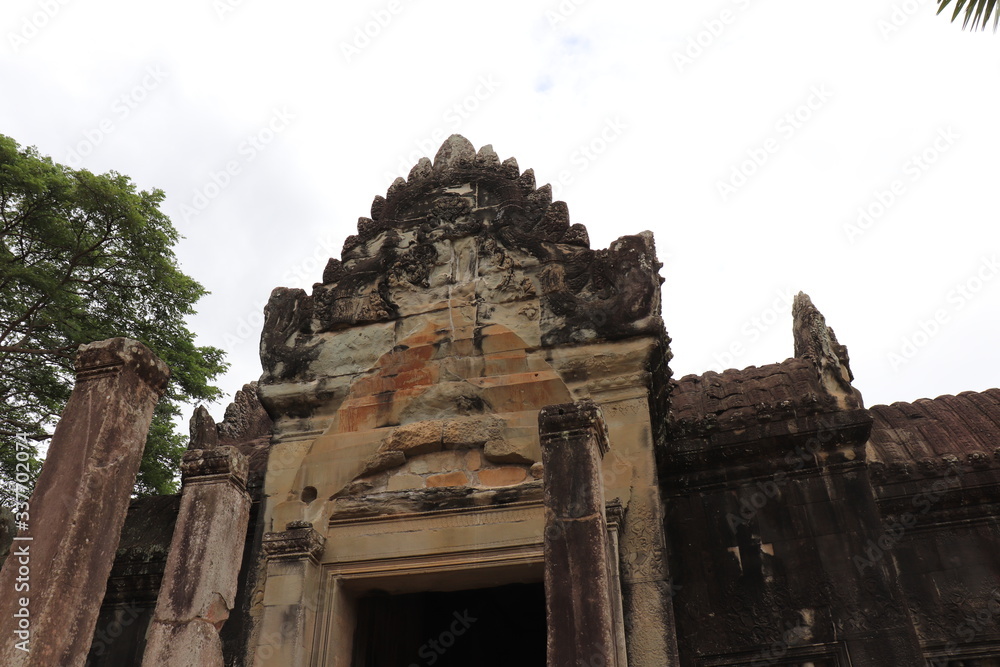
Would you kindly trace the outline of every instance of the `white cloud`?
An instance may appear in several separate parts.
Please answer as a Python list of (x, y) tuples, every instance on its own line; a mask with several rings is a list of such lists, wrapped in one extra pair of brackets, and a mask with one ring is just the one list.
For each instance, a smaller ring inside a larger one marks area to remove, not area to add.
[[(664, 264), (664, 318), (673, 340), (675, 374), (704, 371), (736, 339), (745, 320), (768, 306), (778, 289), (807, 290), (851, 352), (858, 385), (870, 404), (1000, 385), (1000, 354), (992, 343), (1000, 326), (1000, 285), (990, 285), (906, 366), (893, 370), (885, 359), (953, 285), (1000, 245), (994, 197), (1000, 134), (996, 122), (994, 35), (963, 32), (927, 2), (885, 39), (877, 22), (892, 15), (893, 1), (847, 0), (835, 6), (735, 0), (655, 6), (645, 2), (569, 1), (576, 9), (553, 27), (545, 14), (561, 5), (520, 0), (478, 6), (451, 0), (401, 0), (393, 13), (388, 0), (346, 4), (229, 0), (223, 16), (211, 0), (188, 0), (156, 5), (119, 0), (63, 1), (45, 25), (15, 51), (9, 42), (44, 2), (13, 0), (6, 7), (0, 65), (6, 95), (0, 109), (0, 131), (61, 160), (107, 117), (116, 124), (81, 162), (94, 171), (116, 170), (167, 192), (166, 209), (186, 238), (178, 249), (183, 268), (211, 290), (192, 323), (202, 343), (220, 346), (331, 233), (342, 240), (391, 178), (435, 133), (456, 130), (535, 171), (539, 183), (555, 182), (610, 119), (621, 117), (629, 126), (562, 189), (574, 222), (587, 224), (594, 246), (604, 246), (621, 234), (653, 229)], [(775, 122), (821, 82), (837, 93), (733, 198), (721, 202), (715, 182), (774, 132)], [(853, 245), (842, 232), (845, 225), (947, 124), (959, 129), (962, 139)], [(267, 125), (276, 108), (290, 108), (296, 118), (196, 216), (185, 221), (179, 210), (231, 160), (242, 160), (240, 142)], [(771, 363), (791, 355), (790, 314), (772, 330), (747, 344), (736, 365)], [(228, 395), (259, 374), (255, 335), (231, 349), (232, 370), (222, 382)], [(672, 56), (726, 9), (735, 16), (692, 63), (679, 72)], [(141, 83), (148, 67), (159, 67), (167, 74), (125, 118), (115, 112), (115, 100)], [(393, 16), (349, 63), (339, 46), (385, 10)], [(448, 110), (475, 93), (484, 76), (500, 83), (454, 126)]]

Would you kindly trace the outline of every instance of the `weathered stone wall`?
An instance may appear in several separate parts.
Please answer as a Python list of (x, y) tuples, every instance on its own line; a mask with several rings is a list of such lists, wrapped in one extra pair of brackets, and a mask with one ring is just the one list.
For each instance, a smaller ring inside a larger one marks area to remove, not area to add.
[(180, 495), (135, 498), (130, 504), (97, 622), (87, 661), (88, 667), (140, 667), (144, 651), (146, 631), (154, 609), (180, 503)]
[(992, 389), (985, 392), (967, 392), (954, 396), (870, 408), (876, 422), (867, 448), (883, 523), (881, 536), (853, 558), (856, 568), (869, 570), (885, 559), (896, 563), (908, 610), (927, 657), (939, 664), (974, 663), (988, 656), (1000, 664), (1000, 535), (1000, 390)]
[[(446, 140), (433, 162), (425, 159), (372, 204), (372, 218), (364, 218), (312, 291), (276, 289), (269, 302), (261, 342), (261, 396), (276, 425), (266, 484), (265, 524), (275, 533), (306, 524), (323, 536), (344, 531), (350, 518), (449, 508), (472, 513), (477, 502), (491, 506), (539, 503), (542, 471), (537, 426), (538, 411), (545, 406), (590, 398), (603, 408), (613, 449), (604, 463), (604, 493), (625, 507), (620, 544), (624, 600), (634, 665), (671, 665), (670, 603), (649, 406), (654, 367), (666, 375), (667, 341), (659, 314), (659, 267), (649, 232), (621, 238), (605, 250), (590, 250), (585, 228), (570, 224), (566, 204), (552, 201), (549, 186), (536, 188), (531, 170), (521, 173), (513, 159), (501, 163), (488, 145), (477, 153), (463, 137)], [(445, 558), (444, 539), (466, 554), (498, 547), (485, 535), (476, 539), (457, 527), (423, 546), (427, 558)], [(267, 615), (295, 614), (301, 599), (274, 591), (282, 585), (270, 575), (261, 590)], [(510, 536), (525, 554), (542, 545), (541, 514), (526, 535), (518, 523), (496, 528), (497, 537)], [(331, 537), (316, 564), (344, 568), (364, 553), (347, 554)], [(334, 601), (312, 600), (307, 603), (327, 624)], [(422, 538), (397, 543), (399, 563)], [(279, 641), (261, 644), (277, 656)]]
[(796, 357), (779, 364), (682, 378), (674, 384), (661, 453), (681, 665), (783, 664), (849, 665), (934, 665), (995, 664), (1000, 660), (1000, 534), (996, 517), (1000, 490), (994, 453), (1000, 429), (1000, 390), (864, 409), (853, 386), (847, 353), (806, 296), (799, 294), (793, 307)]
[[(455, 136), (375, 202), (311, 292), (276, 288), (267, 307), (260, 352), (264, 369), (260, 387), (246, 386), (217, 426), (203, 408), (192, 421), (192, 448), (235, 447), (249, 458), (250, 521), (245, 536), (201, 535), (242, 549), (238, 588), (219, 638), (226, 667), (350, 665), (359, 598), (374, 590), (387, 594), (466, 590), (549, 578), (548, 611), (584, 604), (558, 617), (561, 640), (552, 664), (577, 663), (577, 652), (636, 666), (781, 664), (823, 666), (1000, 665), (1000, 390), (863, 409), (846, 350), (806, 295), (799, 294), (793, 307), (794, 357), (778, 364), (671, 380), (669, 342), (660, 319), (658, 264), (649, 232), (620, 238), (606, 250), (591, 250), (584, 227), (569, 224), (568, 209), (516, 165)], [(177, 508), (176, 497), (133, 503), (89, 656), (93, 665), (139, 665)], [(603, 417), (609, 450), (586, 474), (608, 505), (587, 515), (607, 532), (555, 543), (581, 500), (543, 460), (537, 419), (547, 406), (590, 400)], [(568, 516), (546, 519), (545, 498)], [(569, 644), (575, 626), (599, 629)], [(573, 574), (590, 584), (606, 576), (615, 586), (579, 586)]]
[(224, 659), (219, 633), (234, 607), (242, 558), (242, 548), (246, 540), (251, 500), (245, 489), (248, 470), (248, 459), (233, 446), (216, 446), (211, 448), (188, 450), (182, 462), (184, 481), (181, 504), (153, 618), (147, 633), (147, 643), (143, 658), (143, 667), (182, 667), (192, 664), (223, 667)]

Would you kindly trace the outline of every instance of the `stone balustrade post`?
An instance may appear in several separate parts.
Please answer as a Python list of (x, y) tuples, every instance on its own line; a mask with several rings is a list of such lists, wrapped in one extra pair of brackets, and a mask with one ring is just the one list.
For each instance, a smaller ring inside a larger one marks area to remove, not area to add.
[(219, 632), (234, 606), (245, 540), (248, 527), (251, 499), (245, 488), (248, 472), (248, 459), (232, 445), (187, 451), (182, 462), (183, 489), (180, 509), (175, 527), (142, 663), (144, 667), (175, 667), (223, 665), (222, 647)]

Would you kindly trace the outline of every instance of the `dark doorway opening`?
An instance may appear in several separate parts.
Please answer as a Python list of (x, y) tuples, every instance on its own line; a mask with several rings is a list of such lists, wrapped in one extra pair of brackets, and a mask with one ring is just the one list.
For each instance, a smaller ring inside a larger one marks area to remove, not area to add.
[(400, 595), (370, 594), (358, 600), (357, 623), (354, 639), (352, 667), (508, 667), (513, 664), (522, 667), (546, 667), (546, 628), (544, 588), (542, 583), (509, 585), (482, 589), (445, 592), (426, 592)]

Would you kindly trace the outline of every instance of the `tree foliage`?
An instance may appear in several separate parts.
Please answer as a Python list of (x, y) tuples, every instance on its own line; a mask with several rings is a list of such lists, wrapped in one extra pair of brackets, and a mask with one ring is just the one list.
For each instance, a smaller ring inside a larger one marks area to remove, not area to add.
[(123, 335), (145, 343), (170, 366), (172, 374), (166, 395), (156, 408), (137, 482), (138, 493), (161, 493), (175, 491), (174, 477), (186, 439), (175, 432), (172, 421), (185, 401), (214, 399), (221, 393), (210, 381), (226, 369), (221, 349), (197, 346), (183, 319), (194, 312), (193, 304), (206, 293), (202, 286), (179, 269), (172, 249), (180, 236), (159, 206), (165, 196), (161, 190), (139, 191), (127, 176), (112, 172), (102, 175), (62, 166), (0, 134), (0, 354), (0, 480), (13, 479), (15, 439), (27, 437), (33, 443), (47, 441), (73, 387), (74, 359), (78, 345)]
[[(994, 19), (993, 26), (995, 32), (1000, 21), (1000, 10), (997, 6), (997, 0), (955, 0), (955, 5), (951, 20), (955, 21), (964, 9), (963, 29), (970, 26), (974, 30), (980, 28), (984, 30), (991, 17)], [(939, 5), (938, 13), (942, 13), (953, 0), (938, 0)]]

